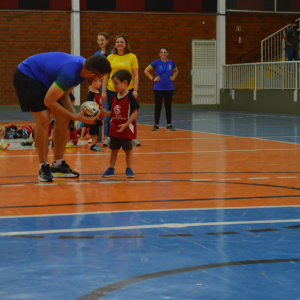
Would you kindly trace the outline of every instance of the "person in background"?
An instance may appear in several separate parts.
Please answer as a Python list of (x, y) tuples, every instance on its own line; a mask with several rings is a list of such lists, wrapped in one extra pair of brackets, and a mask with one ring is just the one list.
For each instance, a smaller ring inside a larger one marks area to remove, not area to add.
[(291, 23), (292, 28), (288, 29), (283, 36), (286, 42), (286, 49), (288, 57), (288, 61), (292, 61), (293, 59), (296, 61), (300, 60), (299, 59), (298, 49), (299, 35), (300, 34), (297, 29), (298, 29), (298, 22), (294, 20)]
[[(172, 131), (176, 131), (171, 124), (171, 120), (172, 116), (171, 106), (173, 94), (173, 82), (178, 74), (178, 69), (174, 63), (174, 62), (168, 59), (169, 55), (169, 51), (167, 47), (161, 47), (159, 54), (160, 55), (160, 59), (154, 61), (146, 68), (144, 72), (149, 79), (154, 82), (155, 113), (155, 124), (152, 130), (153, 131), (159, 130), (159, 124), (162, 105), (163, 98), (165, 101), (165, 110), (167, 122), (167, 126), (166, 129)], [(157, 76), (153, 77), (150, 72), (155, 69), (156, 75)]]
[[(104, 32), (100, 32), (97, 37), (97, 42), (101, 50), (97, 51), (94, 55), (102, 55), (106, 57), (107, 59), (108, 55), (112, 54), (110, 39), (108, 33)], [(106, 139), (105, 132), (107, 132), (107, 126), (109, 126), (109, 122), (111, 118), (104, 116), (104, 139)], [(97, 139), (97, 143), (101, 143), (102, 141), (102, 126), (100, 126), (99, 130), (99, 134)], [(104, 102), (103, 105), (104, 109), (107, 110), (109, 109), (108, 104), (108, 102)], [(102, 91), (102, 87), (100, 86), (99, 90)], [(101, 83), (102, 85), (102, 81), (101, 79)], [(102, 114), (101, 117), (103, 118)], [(109, 128), (108, 131), (109, 133)]]
[[(110, 107), (111, 105), (112, 98), (116, 96), (117, 94), (112, 81), (112, 76), (117, 70), (124, 69), (128, 70), (132, 76), (131, 82), (128, 85), (128, 90), (134, 97), (136, 100), (138, 97), (138, 84), (139, 86), (138, 62), (137, 57), (131, 51), (130, 46), (126, 37), (122, 34), (115, 37), (115, 45), (113, 50), (113, 54), (109, 55), (107, 58), (110, 63), (112, 68), (112, 72), (104, 77), (102, 85), (102, 98), (104, 102), (107, 101), (106, 107)], [(109, 146), (109, 135), (110, 123), (109, 123), (105, 130), (104, 134), (106, 138), (105, 143), (104, 141), (103, 146)], [(133, 145), (137, 146), (141, 146), (140, 142), (136, 138), (132, 140)]]

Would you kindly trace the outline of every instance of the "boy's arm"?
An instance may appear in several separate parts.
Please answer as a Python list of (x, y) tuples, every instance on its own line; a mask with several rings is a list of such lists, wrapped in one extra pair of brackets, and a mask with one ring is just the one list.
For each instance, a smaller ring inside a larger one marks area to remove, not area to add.
[(135, 109), (130, 116), (130, 117), (126, 123), (119, 125), (120, 128), (121, 129), (117, 130), (117, 132), (122, 133), (129, 125), (129, 124), (133, 122), (137, 116), (138, 112), (137, 109)]
[(108, 111), (103, 108), (100, 107), (100, 114), (103, 115), (110, 117), (111, 115), (111, 111)]

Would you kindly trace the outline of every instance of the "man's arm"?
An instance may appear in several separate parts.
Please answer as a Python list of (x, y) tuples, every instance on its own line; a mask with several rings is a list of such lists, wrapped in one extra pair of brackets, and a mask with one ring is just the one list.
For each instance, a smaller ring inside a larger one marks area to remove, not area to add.
[[(84, 111), (78, 114), (75, 110), (73, 106), (69, 97), (70, 92), (74, 89), (72, 88), (71, 88), (65, 92), (62, 91), (53, 84), (52, 84), (47, 93), (44, 100), (44, 104), (54, 115), (57, 114), (62, 116), (68, 119), (70, 119), (83, 122), (84, 123), (92, 124), (96, 118), (91, 119), (84, 117)], [(59, 99), (62, 104), (61, 106), (58, 102), (57, 102)]]

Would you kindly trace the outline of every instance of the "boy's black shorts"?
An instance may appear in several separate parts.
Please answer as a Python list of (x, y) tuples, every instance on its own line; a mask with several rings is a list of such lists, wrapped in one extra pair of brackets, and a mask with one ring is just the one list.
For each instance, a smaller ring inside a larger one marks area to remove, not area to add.
[(43, 111), (48, 109), (44, 104), (45, 97), (48, 90), (44, 87), (35, 79), (27, 75), (22, 72), (17, 68), (14, 73), (13, 78), (13, 82), (17, 95), (22, 111), (27, 112), (38, 112)]
[(132, 150), (132, 140), (130, 139), (120, 138), (114, 137), (110, 137), (110, 147), (108, 147), (112, 150), (117, 150), (121, 148), (121, 146), (124, 151)]
[(98, 137), (99, 133), (99, 129), (101, 127), (97, 124), (91, 124), (93, 125), (89, 125), (89, 134), (92, 135), (97, 135)]

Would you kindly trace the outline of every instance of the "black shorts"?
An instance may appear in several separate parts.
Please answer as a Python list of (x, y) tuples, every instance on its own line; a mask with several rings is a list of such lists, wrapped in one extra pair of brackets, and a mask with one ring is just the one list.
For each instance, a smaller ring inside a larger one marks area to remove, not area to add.
[(48, 109), (44, 104), (45, 97), (48, 90), (44, 87), (35, 79), (27, 75), (22, 72), (17, 68), (14, 73), (13, 78), (13, 82), (16, 92), (22, 111), (27, 112), (31, 111), (32, 112), (38, 112), (43, 111)]
[(99, 135), (99, 131), (100, 125), (96, 124), (93, 124), (89, 126), (89, 134), (92, 135), (97, 135), (97, 136)]
[(117, 150), (121, 148), (121, 145), (124, 151), (127, 151), (132, 150), (132, 140), (130, 139), (120, 138), (114, 137), (110, 137), (110, 147), (108, 147), (112, 150)]

